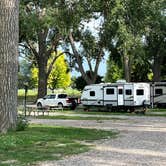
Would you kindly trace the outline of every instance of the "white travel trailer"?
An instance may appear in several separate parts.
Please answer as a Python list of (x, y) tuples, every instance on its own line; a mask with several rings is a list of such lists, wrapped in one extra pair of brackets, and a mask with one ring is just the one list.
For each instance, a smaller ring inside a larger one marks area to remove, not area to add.
[(119, 81), (116, 83), (106, 83), (96, 84), (85, 86), (81, 98), (81, 103), (85, 106), (89, 106), (87, 107), (94, 106), (99, 106), (114, 107), (132, 109), (136, 107), (142, 107), (150, 105), (150, 84), (146, 83), (127, 83), (124, 81)]
[(166, 107), (166, 82), (155, 82), (151, 84), (151, 101), (152, 109), (154, 106), (161, 107)]

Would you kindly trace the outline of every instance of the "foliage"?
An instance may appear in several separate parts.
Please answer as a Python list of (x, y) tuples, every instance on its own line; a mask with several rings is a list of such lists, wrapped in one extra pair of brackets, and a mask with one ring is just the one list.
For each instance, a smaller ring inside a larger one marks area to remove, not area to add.
[[(76, 78), (75, 83), (75, 88), (79, 90), (83, 90), (84, 88), (87, 84), (87, 82), (82, 78), (84, 77), (80, 76)], [(95, 82), (93, 83), (97, 83), (95, 84), (100, 83), (102, 82), (102, 77), (98, 75)], [(91, 75), (90, 74), (89, 71), (87, 71), (87, 75)], [(89, 77), (90, 77), (91, 76), (89, 76)]]
[(71, 79), (70, 72), (67, 61), (66, 62), (65, 58), (64, 54), (62, 55), (58, 58), (54, 64), (51, 72), (48, 79), (48, 85), (49, 89), (53, 90), (59, 88), (67, 88), (71, 83)]
[[(70, 84), (71, 82), (70, 73), (67, 62), (66, 63), (65, 56), (63, 55), (61, 55), (56, 61), (53, 65), (51, 73), (49, 74), (48, 81), (48, 88), (52, 90), (60, 88), (67, 88)], [(32, 74), (33, 82), (35, 82), (37, 87), (38, 83), (38, 68), (34, 67), (33, 69), (32, 67)], [(50, 57), (50, 60), (48, 62), (48, 66), (50, 65), (49, 62), (50, 63), (52, 59)], [(56, 53), (53, 53), (52, 57), (56, 56), (54, 54)]]
[[(43, 56), (34, 60), (44, 59), (48, 60), (51, 55), (46, 53), (56, 51), (59, 45), (70, 55), (70, 67), (75, 67), (80, 73), (85, 82), (89, 84), (94, 83), (97, 77), (98, 69), (101, 60), (107, 51), (110, 53), (110, 61), (107, 67), (108, 68), (106, 80), (113, 82), (117, 79), (126, 77), (128, 81), (149, 81), (149, 75), (155, 77), (156, 73), (159, 75), (157, 80), (166, 78), (165, 63), (165, 16), (165, 0), (140, 0), (136, 1), (130, 0), (126, 1), (116, 0), (106, 0), (86, 1), (82, 0), (74, 1), (56, 1), (51, 0), (38, 3), (34, 0), (21, 2), (20, 23), (21, 26), (20, 41), (24, 42), (28, 41), (25, 45), (29, 48), (33, 46), (32, 52), (35, 50), (41, 50), (38, 53)], [(45, 61), (46, 68), (42, 71), (47, 71), (48, 65)], [(97, 26), (92, 28), (92, 24), (97, 24)], [(88, 76), (87, 71), (91, 71)], [(82, 89), (85, 84), (84, 85), (78, 89)], [(46, 36), (40, 40), (42, 36)], [(86, 67), (82, 64), (87, 64)], [(26, 44), (29, 42), (30, 46)], [(41, 43), (44, 45), (37, 45)], [(142, 69), (142, 72), (138, 72)]]
[[(147, 0), (141, 1), (132, 1), (134, 0), (122, 1), (117, 0), (113, 2), (111, 1), (107, 3), (107, 8), (105, 16), (105, 20), (103, 30), (103, 36), (105, 40), (105, 46), (109, 49), (111, 53), (111, 57), (115, 58), (119, 57), (122, 62), (119, 66), (124, 72), (125, 77), (129, 82), (129, 80), (136, 81), (147, 81), (147, 76), (153, 69), (150, 63), (157, 62), (157, 59), (163, 63), (163, 60), (165, 49), (159, 49), (163, 47), (164, 41), (160, 40), (161, 36), (165, 36), (163, 31), (165, 28), (164, 2), (163, 0), (155, 0), (151, 1)], [(150, 43), (151, 52), (148, 53), (144, 48), (147, 43), (146, 38), (154, 35), (154, 38), (150, 41), (157, 44), (154, 48)], [(137, 71), (141, 68), (145, 69), (142, 73)], [(150, 56), (157, 57), (157, 58), (151, 61)], [(117, 50), (118, 54), (114, 54), (114, 48), (118, 49)], [(163, 54), (160, 56), (158, 56), (158, 53)], [(158, 70), (161, 66), (159, 63)], [(165, 65), (161, 62), (162, 66)], [(137, 73), (137, 76), (134, 75)], [(145, 61), (145, 65), (143, 64)]]
[(21, 115), (20, 114), (17, 118), (16, 129), (16, 131), (23, 131), (28, 127), (29, 123), (26, 117)]
[(107, 60), (107, 70), (106, 75), (104, 79), (105, 82), (115, 82), (120, 79), (122, 79), (123, 72), (122, 69), (117, 65), (119, 64), (114, 63), (116, 62), (112, 60), (114, 59), (109, 58), (109, 60)]
[[(9, 165), (18, 166), (29, 165), (33, 165), (37, 162), (42, 161), (55, 160), (62, 159), (63, 157), (84, 152), (89, 150), (89, 146), (82, 143), (77, 143), (80, 141), (87, 141), (91, 140), (91, 141), (100, 139), (105, 138), (112, 137), (117, 133), (110, 131), (106, 131), (91, 129), (82, 129), (78, 128), (60, 127), (50, 126), (38, 125), (32, 125), (24, 131), (16, 132), (11, 132), (5, 135), (0, 135), (0, 165)], [(14, 161), (11, 164), (10, 161)]]
[(31, 69), (32, 63), (27, 61), (26, 59), (21, 59), (19, 62), (19, 66), (18, 81), (18, 88), (20, 89), (25, 87), (25, 84), (28, 84), (28, 89), (31, 89), (36, 87), (34, 82), (33, 81), (32, 77), (32, 73)]
[(34, 60), (34, 64), (38, 67), (39, 70), (38, 75), (38, 97), (43, 97), (47, 92), (47, 79), (51, 73), (52, 67), (56, 60), (57, 60), (58, 56), (54, 56), (54, 58), (52, 58), (52, 61), (48, 63), (53, 52), (57, 52), (57, 49), (60, 44), (60, 42), (66, 35), (68, 24), (63, 25), (63, 19), (67, 18), (67, 20), (69, 20), (67, 17), (69, 13), (66, 13), (66, 8), (68, 8), (68, 5), (64, 6), (63, 4), (68, 2), (56, 1), (52, 0), (46, 1), (40, 1), (39, 3), (35, 0), (30, 0), (26, 1), (21, 1), (20, 4), (20, 45), (26, 50), (28, 50), (28, 52), (31, 57)]

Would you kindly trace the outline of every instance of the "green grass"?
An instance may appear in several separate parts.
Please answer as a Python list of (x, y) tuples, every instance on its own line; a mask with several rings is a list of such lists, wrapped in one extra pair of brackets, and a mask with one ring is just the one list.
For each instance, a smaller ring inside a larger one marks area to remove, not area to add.
[(157, 108), (153, 109), (149, 109), (150, 112), (166, 112), (166, 109), (162, 109)]
[(88, 151), (92, 147), (81, 142), (93, 141), (99, 139), (110, 138), (114, 138), (117, 133), (109, 131), (105, 131), (92, 129), (85, 129), (66, 127), (59, 127), (40, 125), (31, 125), (27, 130), (19, 132), (10, 132), (5, 135), (0, 135), (0, 165), (3, 166), (11, 165), (14, 166), (21, 166), (32, 165), (36, 162), (40, 161), (53, 160), (57, 160), (62, 158), (66, 156), (80, 153)]
[(56, 112), (63, 113), (67, 115), (77, 114), (81, 114), (94, 115), (132, 115), (130, 113), (124, 112), (120, 112), (116, 111), (118, 112), (113, 112), (99, 111), (96, 110), (95, 112), (95, 110), (91, 111), (83, 111), (83, 109), (77, 109), (73, 111), (69, 110), (56, 110)]
[[(27, 102), (35, 102), (37, 98), (37, 90), (28, 90), (27, 95)], [(23, 102), (25, 98), (25, 90), (23, 89), (19, 89), (18, 92), (18, 103), (23, 103)]]
[(87, 117), (73, 116), (59, 115), (55, 116), (37, 116), (38, 119), (56, 119), (71, 120), (98, 120), (96, 121), (101, 120), (123, 120), (125, 119), (114, 117)]

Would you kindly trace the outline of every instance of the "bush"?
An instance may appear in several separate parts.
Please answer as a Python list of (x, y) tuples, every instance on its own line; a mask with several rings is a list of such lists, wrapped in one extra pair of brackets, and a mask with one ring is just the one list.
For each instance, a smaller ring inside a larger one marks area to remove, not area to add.
[(29, 123), (25, 116), (19, 115), (17, 118), (16, 131), (23, 131), (28, 127)]

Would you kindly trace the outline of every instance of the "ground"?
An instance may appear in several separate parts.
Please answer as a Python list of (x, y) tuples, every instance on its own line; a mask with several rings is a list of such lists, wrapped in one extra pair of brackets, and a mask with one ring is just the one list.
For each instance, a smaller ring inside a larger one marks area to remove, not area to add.
[[(89, 121), (87, 120), (54, 120), (40, 119), (32, 118), (30, 123), (41, 123), (54, 125), (67, 126), (102, 129), (105, 130), (112, 130), (110, 129), (118, 130), (120, 133), (117, 138), (98, 141), (94, 143), (95, 145), (93, 149), (89, 152), (69, 157), (59, 161), (50, 161), (46, 162), (38, 163), (38, 165), (43, 166), (134, 166), (132, 165), (141, 166), (166, 166), (166, 117), (158, 117), (136, 116), (117, 116), (122, 119), (106, 120), (102, 120), (98, 121), (94, 120)], [(110, 116), (113, 117), (113, 115)]]

